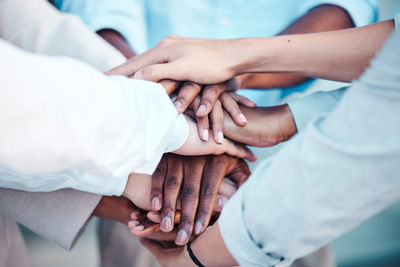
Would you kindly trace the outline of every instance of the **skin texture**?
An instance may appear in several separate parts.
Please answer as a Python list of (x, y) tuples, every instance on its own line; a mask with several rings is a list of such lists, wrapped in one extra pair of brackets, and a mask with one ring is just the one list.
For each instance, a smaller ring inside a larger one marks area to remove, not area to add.
[(117, 221), (123, 224), (127, 225), (131, 218), (131, 214), (140, 210), (140, 209), (133, 204), (130, 200), (124, 197), (112, 196), (103, 196), (93, 213), (93, 215), (98, 217), (105, 218)]
[[(299, 19), (278, 35), (286, 35), (310, 33), (339, 30), (349, 28), (355, 26), (348, 13), (340, 7), (332, 5), (321, 5), (311, 10), (304, 16)], [(283, 74), (285, 73), (278, 74), (247, 74), (237, 77), (237, 83), (240, 88), (283, 88), (297, 84), (306, 80), (307, 78), (301, 75)], [(157, 60), (157, 56), (150, 59), (150, 54), (147, 61), (136, 66), (130, 66), (128, 63), (112, 70), (111, 73), (118, 73), (128, 75), (132, 75), (139, 70), (142, 69), (135, 77), (156, 81), (162, 76), (168, 76), (172, 77), (176, 80), (180, 79), (185, 80), (184, 76), (178, 76), (164, 70), (165, 75), (160, 75), (155, 68), (142, 68), (152, 64), (156, 64), (170, 62), (174, 57), (160, 51), (160, 56)], [(214, 58), (215, 62), (219, 62), (218, 53), (205, 55), (207, 59)], [(229, 73), (218, 81), (227, 80), (235, 75)], [(237, 57), (238, 53), (236, 52), (229, 54), (231, 58)], [(159, 46), (163, 47), (163, 42), (168, 44), (167, 40), (160, 42)], [(233, 47), (227, 44), (227, 51)], [(177, 39), (176, 35), (168, 38), (171, 39)], [(212, 83), (217, 82), (206, 82), (203, 84)], [(229, 65), (230, 59), (226, 59)], [(219, 65), (215, 64), (217, 70)], [(157, 67), (162, 68), (158, 64)]]
[[(221, 105), (216, 105), (219, 96), (224, 92), (236, 91), (238, 83), (234, 79), (217, 85), (207, 85), (205, 86), (189, 82), (179, 82), (167, 79), (158, 82), (163, 85), (169, 95), (175, 92), (177, 95), (174, 101), (174, 105), (179, 113), (183, 113), (199, 94), (201, 97), (201, 101), (194, 110), (196, 113), (196, 119), (198, 126), (199, 135), (203, 141), (209, 141), (209, 136), (210, 122), (213, 126), (212, 133), (215, 142), (220, 143), (223, 136), (222, 126), (223, 118), (214, 115), (223, 113), (222, 106), (227, 109), (237, 125), (241, 126), (245, 126), (247, 121), (242, 112), (237, 108), (238, 106), (234, 100), (237, 98), (226, 99), (225, 101), (221, 101)], [(120, 33), (111, 29), (102, 29), (96, 33), (117, 49), (127, 58), (133, 58), (136, 54)], [(256, 104), (244, 97), (240, 97), (240, 103), (248, 107), (255, 107)], [(213, 115), (209, 116), (210, 112)]]
[[(390, 20), (363, 27), (329, 32), (298, 35), (288, 35), (269, 38), (250, 38), (217, 40), (175, 37), (170, 37), (148, 52), (117, 68), (113, 71), (132, 72), (139, 77), (148, 80), (158, 80), (166, 77), (178, 80), (190, 80), (198, 83), (209, 84), (220, 83), (234, 76), (246, 73), (289, 73), (309, 77), (314, 77), (349, 82), (359, 77), (375, 54), (379, 50), (394, 28), (394, 20)], [(161, 54), (164, 61), (160, 62)]]
[[(152, 79), (172, 78), (178, 80), (189, 80), (205, 84), (220, 83), (236, 75), (248, 72), (286, 72), (298, 75), (319, 77), (349, 81), (359, 76), (369, 63), (369, 61), (393, 29), (393, 22), (389, 21), (358, 29), (351, 30), (301, 36), (301, 35), (243, 40), (216, 40), (212, 41), (195, 39), (171, 38), (161, 44), (145, 56), (129, 63), (119, 70), (134, 73), (151, 64), (156, 64), (157, 68), (143, 70), (138, 73), (139, 78)], [(219, 225), (215, 224), (204, 232), (201, 236), (192, 243), (192, 249), (199, 260), (206, 266), (231, 266), (237, 264), (226, 248), (219, 230)], [(195, 266), (188, 256), (185, 248), (165, 248), (155, 242), (146, 240), (142, 243), (154, 254), (162, 266)], [(156, 59), (158, 52), (168, 59), (167, 63)], [(209, 65), (200, 58), (215, 59), (216, 64)], [(233, 59), (233, 54), (229, 53), (232, 49), (242, 57)], [(204, 76), (205, 70), (210, 71), (211, 75)], [(190, 73), (184, 71), (184, 68), (190, 69)]]
[[(153, 222), (160, 223), (162, 231), (167, 233), (174, 230), (174, 219), (179, 223), (177, 227), (177, 234), (174, 242), (178, 245), (185, 245), (192, 234), (199, 235), (204, 231), (210, 222), (213, 211), (221, 211), (223, 205), (236, 189), (246, 181), (250, 174), (247, 164), (242, 160), (225, 155), (215, 156), (191, 157), (182, 157), (174, 155), (165, 155), (151, 179), (151, 189), (150, 198), (147, 203), (141, 203), (144, 199), (138, 194), (148, 191), (149, 185), (149, 179), (146, 177), (133, 178), (133, 184), (127, 186), (134, 188), (137, 192), (132, 192), (135, 203), (145, 209), (151, 208), (154, 211), (161, 211), (161, 213), (150, 213)], [(141, 219), (134, 215), (132, 218), (135, 222), (130, 224), (132, 232), (136, 235), (143, 236), (153, 232), (147, 228), (151, 226), (148, 221)], [(228, 182), (221, 186), (225, 177), (230, 178), (234, 185), (232, 191)], [(176, 218), (176, 212), (179, 208), (179, 219)], [(224, 199), (221, 194), (225, 195)], [(145, 233), (141, 232), (146, 229)], [(136, 200), (139, 198), (143, 200)]]
[[(286, 29), (277, 35), (285, 35), (302, 34), (322, 32), (339, 30), (354, 27), (354, 23), (347, 11), (337, 6), (331, 5), (321, 5), (310, 10), (307, 15), (300, 18)], [(293, 74), (277, 73), (251, 73), (238, 76), (238, 82), (241, 88), (258, 88), (262, 89), (271, 88), (284, 88), (296, 85), (309, 79), (307, 77)]]

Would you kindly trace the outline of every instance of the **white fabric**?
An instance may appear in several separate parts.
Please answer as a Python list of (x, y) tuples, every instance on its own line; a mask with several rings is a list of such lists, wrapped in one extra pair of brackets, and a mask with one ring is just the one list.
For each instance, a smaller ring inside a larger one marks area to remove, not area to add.
[[(178, 115), (162, 87), (155, 84), (118, 77), (107, 77), (88, 66), (77, 61), (66, 58), (55, 58), (33, 55), (19, 50), (1, 41), (0, 83), (2, 87), (1, 107), (3, 116), (0, 120), (2, 129), (0, 141), (0, 162), (6, 166), (2, 169), (7, 175), (0, 176), (0, 187), (4, 187), (29, 191), (50, 191), (67, 187), (95, 193), (109, 195), (122, 194), (129, 172), (152, 173), (162, 154), (174, 150), (183, 144), (187, 135), (187, 127), (183, 117)], [(60, 14), (42, 0), (24, 2), (17, 0), (0, 0), (0, 36), (31, 51), (42, 52), (52, 55), (67, 54), (79, 58), (79, 42), (95, 40), (92, 52), (87, 46), (82, 46), (82, 57), (85, 61), (85, 53), (92, 53), (86, 59), (94, 57), (93, 53), (110, 50), (110, 46), (96, 37), (74, 16)], [(124, 60), (117, 51), (113, 56), (105, 57), (97, 62), (91, 63), (102, 69), (109, 69)], [(25, 174), (40, 173), (40, 176), (20, 175), (14, 174), (9, 168)], [(75, 31), (81, 34), (77, 40)], [(42, 172), (64, 172), (60, 174)], [(98, 57), (102, 58), (101, 52)]]

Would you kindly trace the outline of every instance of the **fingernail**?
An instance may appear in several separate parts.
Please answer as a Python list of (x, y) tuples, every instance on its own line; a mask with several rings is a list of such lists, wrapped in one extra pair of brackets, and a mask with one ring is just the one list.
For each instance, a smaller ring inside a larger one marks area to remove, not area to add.
[(134, 230), (139, 231), (143, 231), (144, 230), (144, 226), (142, 225), (138, 225), (140, 226), (136, 226), (134, 229)]
[(163, 218), (161, 222), (161, 228), (167, 230), (169, 230), (170, 229), (172, 225), (172, 221), (170, 217), (168, 216), (167, 216)]
[(176, 108), (176, 109), (180, 109), (182, 106), (182, 102), (180, 101), (176, 101), (175, 100), (174, 105)]
[(134, 78), (140, 80), (144, 80), (144, 79), (143, 75), (141, 71), (139, 71), (135, 73)]
[(160, 201), (158, 197), (156, 197), (152, 199), (151, 205), (153, 210), (157, 211), (161, 209), (161, 206)]
[(179, 231), (176, 238), (176, 242), (182, 244), (182, 243), (186, 243), (188, 236), (185, 230), (184, 231), (183, 229)]
[(226, 203), (227, 202), (225, 198), (219, 198), (218, 202), (218, 206), (221, 210), (223, 208)]
[(242, 122), (247, 123), (247, 120), (245, 116), (243, 116), (245, 115), (241, 113), (240, 115), (239, 113), (239, 117)]
[(197, 111), (197, 113), (200, 117), (201, 116), (205, 114), (207, 109), (206, 105), (202, 104), (203, 105), (200, 105)]
[(140, 224), (139, 221), (131, 220), (133, 221), (129, 221), (128, 223), (128, 227), (132, 228), (133, 227), (138, 226)]
[(195, 233), (196, 235), (200, 234), (203, 228), (203, 224), (199, 222), (196, 222), (195, 227)]
[(140, 212), (139, 211), (135, 211), (130, 214), (130, 218), (133, 220), (137, 219), (140, 215)]
[(202, 137), (203, 135), (203, 140), (206, 141), (208, 141), (209, 137), (209, 133), (207, 129), (204, 129), (203, 132)]
[(224, 137), (222, 132), (220, 132), (222, 131), (218, 132), (218, 136), (217, 140), (219, 144), (223, 144)]

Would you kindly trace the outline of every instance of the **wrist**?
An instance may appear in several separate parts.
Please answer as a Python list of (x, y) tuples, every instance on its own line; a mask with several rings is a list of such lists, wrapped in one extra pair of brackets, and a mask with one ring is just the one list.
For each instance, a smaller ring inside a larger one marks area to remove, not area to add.
[(181, 264), (177, 265), (180, 266), (197, 267), (199, 266), (192, 260), (192, 259), (189, 254), (187, 245), (186, 245), (183, 250), (181, 254), (180, 259)]
[(138, 207), (145, 210), (151, 210), (150, 203), (151, 176), (143, 174), (137, 174), (134, 173), (130, 174), (124, 191), (123, 196), (129, 199), (134, 204)]
[(287, 44), (292, 42), (284, 36), (278, 36), (276, 37), (269, 37), (247, 38), (234, 39), (234, 49), (236, 53), (231, 69), (235, 75), (240, 75), (246, 73), (260, 73), (284, 71), (285, 67), (280, 65), (283, 61), (284, 51), (283, 46), (287, 48)]

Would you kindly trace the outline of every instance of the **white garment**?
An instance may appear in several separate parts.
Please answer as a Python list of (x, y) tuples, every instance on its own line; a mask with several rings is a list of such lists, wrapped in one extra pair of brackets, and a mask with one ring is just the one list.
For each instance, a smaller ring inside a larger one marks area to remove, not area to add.
[[(0, 187), (18, 189), (28, 191), (50, 191), (66, 187), (106, 195), (114, 194), (119, 195), (123, 192), (128, 174), (132, 172), (152, 174), (162, 154), (177, 149), (185, 142), (188, 132), (186, 123), (183, 117), (178, 115), (161, 85), (141, 81), (131, 80), (120, 76), (107, 77), (89, 66), (70, 58), (56, 58), (34, 55), (20, 50), (0, 40), (0, 59), (1, 108), (0, 126), (2, 130), (0, 134), (0, 162), (5, 165), (21, 173), (65, 172), (63, 176), (48, 173), (35, 177), (24, 175), (0, 175)], [(5, 13), (3, 6), (15, 1), (0, 1), (2, 13), (0, 19)], [(53, 21), (47, 17), (39, 17), (50, 25)], [(6, 35), (5, 27), (1, 26), (0, 37)], [(6, 37), (13, 39), (13, 34), (19, 34), (17, 30)], [(20, 20), (15, 20), (15, 25), (24, 25)], [(45, 1), (31, 1), (39, 4)], [(18, 43), (18, 37), (13, 42)], [(71, 20), (77, 20), (70, 16)]]

